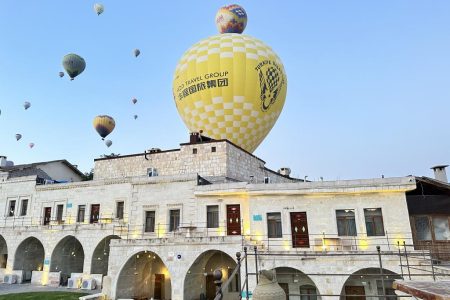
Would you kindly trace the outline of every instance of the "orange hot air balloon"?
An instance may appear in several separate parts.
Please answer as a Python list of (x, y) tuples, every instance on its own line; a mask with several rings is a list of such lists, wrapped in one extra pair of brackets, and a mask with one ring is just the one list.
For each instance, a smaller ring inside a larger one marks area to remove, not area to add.
[(115, 126), (115, 120), (111, 117), (107, 115), (100, 115), (95, 117), (93, 121), (93, 125), (98, 134), (102, 137), (102, 141), (107, 136), (114, 130)]

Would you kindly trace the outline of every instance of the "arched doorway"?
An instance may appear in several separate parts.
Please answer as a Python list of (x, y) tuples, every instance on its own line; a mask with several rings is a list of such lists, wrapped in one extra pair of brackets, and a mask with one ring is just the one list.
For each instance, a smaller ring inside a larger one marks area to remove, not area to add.
[(14, 259), (14, 263), (13, 270), (23, 270), (23, 281), (26, 282), (32, 281), (31, 280), (32, 271), (42, 271), (44, 262), (45, 252), (44, 248), (41, 242), (37, 238), (33, 237), (29, 237), (21, 242), (16, 251)]
[[(237, 264), (228, 254), (218, 250), (210, 250), (201, 254), (193, 263), (185, 276), (184, 285), (184, 299), (188, 300), (203, 299), (214, 299), (215, 295), (215, 288), (213, 276), (213, 271), (217, 269), (221, 269), (223, 274), (223, 282), (225, 282), (231, 274)], [(239, 276), (236, 276), (229, 286), (227, 290), (224, 291), (224, 299), (238, 299), (240, 288)]]
[(50, 269), (51, 272), (61, 272), (61, 285), (67, 285), (67, 281), (70, 277), (72, 273), (83, 273), (84, 255), (84, 251), (82, 246), (78, 239), (73, 236), (65, 236), (57, 245), (53, 251), (51, 258), (51, 262)]
[(0, 234), (0, 268), (6, 268), (7, 261), (8, 255), (8, 251), (6, 242), (4, 238)]
[(101, 240), (95, 249), (92, 257), (91, 270), (91, 274), (102, 274), (106, 276), (108, 271), (108, 267), (110, 248), (110, 243), (112, 239), (121, 239), (117, 236), (113, 235), (112, 236), (108, 236)]
[(157, 299), (162, 300), (167, 299), (171, 299), (171, 278), (167, 268), (161, 259), (156, 253), (149, 251), (142, 251), (129, 258), (119, 274), (116, 289), (116, 298), (151, 299)]
[(320, 294), (315, 284), (310, 277), (305, 274), (297, 269), (289, 267), (275, 267), (277, 283), (282, 287), (286, 294), (286, 300), (318, 300), (322, 298), (316, 295)]
[[(381, 299), (383, 295), (389, 295), (388, 299), (397, 299), (395, 296), (395, 291), (392, 287), (392, 284), (395, 279), (401, 279), (401, 276), (389, 270), (383, 269), (383, 277), (381, 277), (380, 270), (379, 268), (365, 268), (351, 274), (344, 284), (341, 293), (340, 300), (350, 299), (355, 300), (364, 299), (368, 296), (377, 296)], [(383, 282), (384, 284), (384, 292), (383, 289)]]

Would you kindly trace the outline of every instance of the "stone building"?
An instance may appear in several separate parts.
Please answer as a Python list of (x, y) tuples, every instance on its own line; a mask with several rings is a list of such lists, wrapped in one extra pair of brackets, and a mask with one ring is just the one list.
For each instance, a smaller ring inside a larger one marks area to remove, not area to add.
[[(179, 149), (163, 151), (156, 149), (136, 154), (95, 159), (93, 180), (83, 182), (80, 172), (66, 161), (13, 166), (3, 159), (0, 169), (0, 208), (4, 210), (0, 222), (0, 280), (16, 278), (19, 283), (29, 281), (33, 284), (77, 286), (79, 277), (83, 281), (96, 282), (109, 299), (213, 299), (215, 293), (212, 272), (221, 268), (225, 282), (236, 266), (236, 253), (249, 248), (248, 262), (249, 273), (256, 273), (256, 269), (275, 269), (278, 281), (291, 299), (336, 299), (335, 295), (377, 295), (392, 294), (391, 285), (393, 279), (404, 276), (405, 270), (399, 253), (407, 250), (410, 255), (408, 265), (428, 265), (415, 274), (416, 278), (429, 278), (429, 256), (413, 242), (407, 196), (417, 189), (418, 179), (414, 176), (370, 179), (308, 182), (290, 177), (287, 167), (275, 172), (265, 167), (265, 162), (226, 140), (210, 140), (193, 137), (190, 143), (181, 144)], [(237, 299), (246, 276), (243, 266), (240, 277), (232, 278), (224, 292), (224, 299)], [(377, 245), (382, 256), (384, 276), (375, 276), (380, 270)], [(256, 276), (248, 276), (248, 287), (250, 291), (256, 287)], [(450, 186), (442, 181), (438, 186), (448, 192)], [(435, 179), (427, 179), (432, 186)], [(259, 255), (250, 255), (256, 249)]]

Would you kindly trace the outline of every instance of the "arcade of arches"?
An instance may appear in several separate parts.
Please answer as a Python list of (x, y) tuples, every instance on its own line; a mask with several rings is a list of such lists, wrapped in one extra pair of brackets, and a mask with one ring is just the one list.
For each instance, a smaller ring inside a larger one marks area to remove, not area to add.
[(78, 239), (73, 236), (65, 236), (57, 245), (53, 251), (51, 258), (51, 262), (50, 269), (51, 272), (61, 272), (61, 285), (67, 285), (67, 281), (70, 277), (72, 273), (83, 273), (84, 255), (84, 251), (82, 246)]
[(22, 280), (25, 282), (31, 281), (32, 271), (42, 271), (44, 262), (45, 253), (44, 248), (42, 244), (37, 238), (33, 237), (29, 237), (21, 242), (16, 251), (14, 259), (14, 263), (13, 270), (23, 270), (23, 276)]

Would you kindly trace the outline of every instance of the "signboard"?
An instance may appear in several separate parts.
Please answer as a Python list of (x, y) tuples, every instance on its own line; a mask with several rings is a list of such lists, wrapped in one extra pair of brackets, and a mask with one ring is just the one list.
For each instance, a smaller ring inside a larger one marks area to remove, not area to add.
[(50, 262), (49, 259), (45, 259), (44, 261), (44, 265), (49, 265)]
[(253, 221), (262, 221), (262, 215), (258, 214), (254, 215), (253, 216)]
[(72, 208), (72, 203), (67, 203), (66, 207), (68, 208)]

